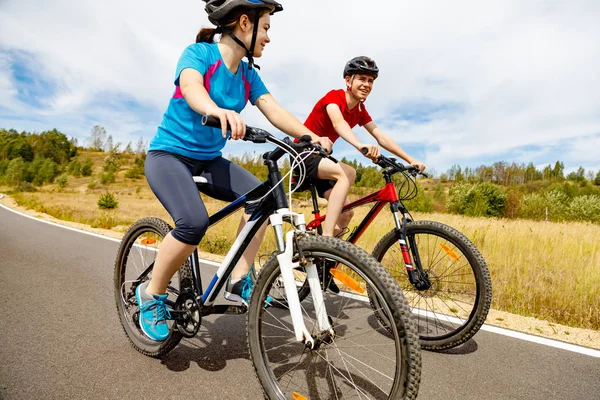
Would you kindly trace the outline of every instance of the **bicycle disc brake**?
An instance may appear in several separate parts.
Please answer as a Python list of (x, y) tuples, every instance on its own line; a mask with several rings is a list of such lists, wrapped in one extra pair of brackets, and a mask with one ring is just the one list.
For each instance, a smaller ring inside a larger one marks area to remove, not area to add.
[(177, 328), (182, 335), (187, 338), (195, 337), (201, 325), (201, 320), (200, 307), (192, 292), (181, 292), (178, 297), (175, 304), (175, 310), (182, 312), (176, 320)]

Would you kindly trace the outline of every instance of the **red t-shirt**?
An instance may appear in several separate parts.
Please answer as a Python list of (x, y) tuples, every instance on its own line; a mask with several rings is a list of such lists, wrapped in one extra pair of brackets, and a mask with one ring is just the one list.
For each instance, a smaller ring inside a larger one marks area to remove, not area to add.
[(351, 129), (357, 125), (362, 126), (372, 121), (372, 119), (363, 104), (355, 106), (352, 110), (348, 110), (344, 89), (330, 91), (321, 99), (317, 102), (304, 124), (309, 129), (317, 135), (321, 137), (327, 137), (334, 143), (339, 137), (333, 126), (332, 122), (326, 110), (326, 106), (330, 104), (338, 104), (344, 119), (349, 125)]

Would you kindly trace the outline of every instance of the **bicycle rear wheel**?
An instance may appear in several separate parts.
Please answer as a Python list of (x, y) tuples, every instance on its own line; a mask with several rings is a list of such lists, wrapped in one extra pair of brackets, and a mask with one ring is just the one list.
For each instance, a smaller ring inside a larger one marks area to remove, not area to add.
[[(267, 397), (271, 399), (310, 398), (386, 398), (414, 399), (417, 395), (421, 368), (420, 347), (409, 309), (400, 290), (380, 264), (362, 250), (351, 244), (334, 238), (308, 235), (298, 239), (298, 243), (308, 261), (327, 259), (339, 263), (334, 273), (341, 293), (323, 292), (324, 301), (335, 336), (326, 338), (316, 349), (308, 349), (295, 338), (289, 310), (282, 308), (264, 307), (266, 296), (277, 293), (279, 298), (285, 298), (285, 294), (278, 284), (280, 273), (277, 257), (272, 257), (265, 265), (254, 288), (248, 311), (248, 343), (255, 370)], [(305, 325), (314, 337), (319, 336), (315, 306), (311, 294), (301, 304)], [(393, 322), (389, 331), (379, 323), (367, 296), (367, 289), (378, 299), (380, 307), (377, 311)]]
[[(419, 273), (415, 260), (417, 253), (423, 270), (431, 287), (424, 289), (416, 289), (409, 281), (396, 230), (393, 230), (384, 236), (374, 249), (373, 255), (388, 271), (400, 286), (416, 318), (422, 348), (430, 350), (441, 350), (455, 347), (466, 342), (478, 331), (485, 320), (491, 304), (492, 290), (490, 275), (483, 257), (474, 245), (463, 235), (449, 226), (433, 221), (415, 221), (407, 225), (407, 244), (416, 275)], [(378, 308), (377, 299), (372, 299), (374, 307)], [(385, 317), (378, 315), (385, 324)]]
[[(153, 357), (159, 357), (167, 353), (177, 345), (182, 337), (173, 321), (167, 321), (170, 327), (170, 335), (166, 340), (158, 342), (150, 339), (142, 331), (139, 325), (139, 308), (136, 300), (135, 291), (138, 285), (150, 279), (152, 275), (152, 269), (161, 243), (171, 229), (167, 223), (157, 218), (144, 218), (134, 223), (125, 234), (118, 251), (114, 273), (114, 290), (117, 309), (122, 327), (133, 347), (143, 354)], [(191, 272), (189, 261), (187, 261), (174, 276), (167, 290), (168, 300), (174, 302), (181, 291), (192, 287)]]

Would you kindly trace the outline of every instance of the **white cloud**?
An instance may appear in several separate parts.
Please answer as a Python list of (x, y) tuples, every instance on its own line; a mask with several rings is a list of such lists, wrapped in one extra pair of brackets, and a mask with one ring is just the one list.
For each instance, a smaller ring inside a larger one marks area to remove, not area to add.
[[(476, 160), (529, 162), (525, 157), (550, 157), (531, 161), (542, 164), (564, 158), (567, 168), (585, 160), (588, 168), (600, 169), (600, 158), (592, 143), (600, 132), (600, 52), (598, 48), (600, 3), (593, 1), (528, 0), (460, 1), (425, 0), (417, 2), (386, 0), (366, 3), (358, 0), (285, 0), (284, 11), (272, 17), (271, 42), (260, 61), (262, 78), (279, 102), (303, 120), (320, 97), (331, 88), (343, 87), (341, 73), (345, 60), (360, 53), (376, 58), (382, 72), (366, 105), (376, 121), (402, 145), (423, 144), (426, 163), (440, 172), (453, 164), (473, 165)], [(53, 77), (60, 88), (45, 110), (34, 112), (36, 118), (47, 118), (61, 130), (61, 118), (74, 134), (86, 135), (91, 127), (82, 114), (104, 126), (119, 140), (126, 143), (133, 132), (146, 131), (150, 138), (171, 94), (174, 68), (182, 49), (193, 40), (199, 28), (208, 25), (201, 0), (182, 0), (175, 3), (134, 0), (127, 1), (5, 0), (0, 4), (0, 49), (18, 49), (34, 54), (41, 70)], [(0, 53), (0, 107), (26, 112), (16, 99), (15, 82), (7, 72), (7, 58)], [(147, 108), (146, 112), (103, 106), (97, 100), (107, 93), (135, 101)], [(440, 108), (425, 120), (393, 120), (392, 114), (413, 106)], [(269, 126), (254, 108), (244, 113), (248, 123)], [(546, 150), (566, 142), (573, 144), (567, 152), (556, 154)], [(347, 154), (349, 148), (338, 144), (337, 154)], [(5, 126), (9, 120), (0, 118), (0, 125)]]

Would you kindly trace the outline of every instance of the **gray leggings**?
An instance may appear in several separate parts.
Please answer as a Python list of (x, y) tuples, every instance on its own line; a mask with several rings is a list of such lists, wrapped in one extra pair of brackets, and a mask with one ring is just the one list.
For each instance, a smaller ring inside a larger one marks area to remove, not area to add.
[[(188, 245), (197, 245), (204, 235), (208, 227), (209, 217), (192, 176), (201, 176), (207, 179), (208, 183), (203, 185), (202, 193), (222, 201), (232, 202), (262, 183), (255, 176), (240, 166), (222, 157), (218, 157), (212, 160), (197, 160), (172, 153), (163, 151), (149, 151), (145, 163), (145, 174), (150, 187), (156, 196), (174, 220), (175, 227), (171, 234), (178, 240)], [(246, 207), (246, 213), (252, 213), (253, 209)]]

